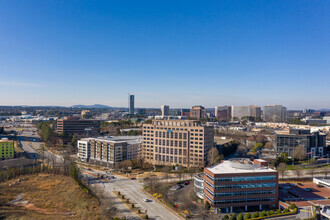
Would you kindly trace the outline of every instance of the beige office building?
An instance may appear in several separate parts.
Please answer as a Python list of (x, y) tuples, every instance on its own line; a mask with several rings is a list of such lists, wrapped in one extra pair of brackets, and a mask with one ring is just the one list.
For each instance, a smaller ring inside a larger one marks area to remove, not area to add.
[(190, 117), (194, 119), (202, 119), (206, 118), (206, 109), (202, 106), (194, 106), (192, 107), (191, 108), (190, 113)]
[(146, 162), (148, 162), (154, 165), (181, 165), (187, 167), (203, 167), (207, 159), (207, 153), (214, 145), (214, 128), (211, 126), (207, 126), (201, 125), (199, 121), (193, 120), (153, 120), (151, 124), (144, 124), (143, 126), (142, 155)]

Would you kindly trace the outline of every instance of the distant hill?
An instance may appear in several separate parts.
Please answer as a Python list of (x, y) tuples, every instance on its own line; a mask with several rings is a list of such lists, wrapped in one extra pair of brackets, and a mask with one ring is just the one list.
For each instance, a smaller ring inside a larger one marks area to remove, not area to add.
[(74, 105), (70, 107), (72, 108), (111, 108), (110, 106), (98, 104), (93, 104), (95, 105)]
[(323, 108), (325, 109), (319, 109), (315, 111), (318, 111), (329, 112), (330, 110), (330, 109), (329, 109)]

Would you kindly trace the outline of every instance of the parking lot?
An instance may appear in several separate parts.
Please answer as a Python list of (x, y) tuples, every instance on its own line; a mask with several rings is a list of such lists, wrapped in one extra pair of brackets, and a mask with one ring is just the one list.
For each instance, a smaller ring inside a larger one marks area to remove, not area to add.
[(305, 183), (298, 183), (294, 184), (290, 183), (279, 184), (279, 197), (281, 201), (288, 201), (294, 203), (299, 207), (310, 206), (317, 203), (317, 201), (321, 200), (324, 204), (330, 202), (328, 198), (329, 196), (330, 198), (330, 189), (326, 187), (318, 185), (314, 183), (307, 183), (303, 182)]

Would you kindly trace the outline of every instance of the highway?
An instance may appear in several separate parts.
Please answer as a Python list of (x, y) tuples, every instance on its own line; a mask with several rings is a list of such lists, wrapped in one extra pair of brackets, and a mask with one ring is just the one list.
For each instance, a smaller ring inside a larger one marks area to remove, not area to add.
[[(171, 220), (180, 219), (177, 215), (173, 213), (164, 205), (157, 201), (152, 197), (148, 195), (148, 194), (141, 190), (143, 188), (143, 184), (135, 180), (128, 179), (118, 176), (114, 179), (106, 181), (102, 181), (94, 177), (98, 174), (109, 175), (104, 172), (97, 171), (97, 172), (89, 170), (82, 168), (82, 174), (84, 178), (88, 179), (91, 185), (96, 185), (96, 187), (103, 187), (104, 192), (108, 195), (113, 195), (112, 191), (119, 191), (123, 194), (129, 199), (133, 202), (143, 211), (147, 210), (147, 215), (148, 213), (149, 218), (154, 219)], [(150, 200), (150, 202), (145, 202), (142, 198), (146, 198)]]

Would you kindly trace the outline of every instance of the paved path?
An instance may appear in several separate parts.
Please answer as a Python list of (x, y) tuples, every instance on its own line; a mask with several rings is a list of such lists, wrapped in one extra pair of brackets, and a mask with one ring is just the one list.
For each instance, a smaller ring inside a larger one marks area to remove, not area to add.
[[(113, 191), (119, 191), (123, 194), (129, 199), (133, 202), (142, 210), (147, 210), (147, 215), (148, 213), (149, 218), (154, 219), (172, 220), (181, 219), (173, 213), (164, 205), (160, 203), (146, 193), (141, 190), (143, 184), (135, 180), (131, 180), (118, 176), (114, 179), (107, 181), (101, 181), (94, 177), (98, 173), (108, 175), (104, 172), (95, 172), (87, 170), (82, 169), (83, 176), (90, 178), (90, 182), (93, 186), (93, 184), (102, 185), (105, 192), (107, 192), (107, 195), (111, 195)], [(151, 202), (145, 202), (142, 198), (147, 198), (151, 200)]]

